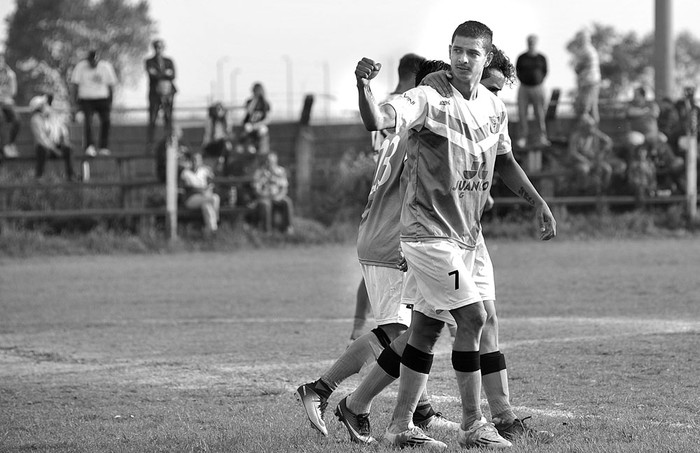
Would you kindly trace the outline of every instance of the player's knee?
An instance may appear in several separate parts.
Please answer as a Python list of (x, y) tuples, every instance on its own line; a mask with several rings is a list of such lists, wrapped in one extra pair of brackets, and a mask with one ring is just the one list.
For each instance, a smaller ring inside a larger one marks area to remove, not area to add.
[(460, 308), (451, 312), (457, 324), (458, 329), (476, 333), (481, 331), (483, 329), (488, 317), (487, 312), (482, 303), (475, 303)]
[(419, 313), (414, 313), (414, 321), (412, 325), (411, 333), (409, 343), (423, 350), (431, 350), (444, 326), (444, 322), (426, 316)]

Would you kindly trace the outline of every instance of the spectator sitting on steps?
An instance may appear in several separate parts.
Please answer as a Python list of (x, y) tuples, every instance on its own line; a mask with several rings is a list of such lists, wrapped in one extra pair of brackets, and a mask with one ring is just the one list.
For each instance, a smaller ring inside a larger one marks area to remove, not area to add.
[(596, 122), (590, 114), (583, 114), (579, 120), (576, 128), (571, 135), (569, 141), (569, 157), (575, 173), (575, 181), (577, 189), (585, 191), (592, 187), (596, 195), (607, 193), (613, 174), (624, 174), (626, 167), (625, 161), (614, 156), (612, 152), (613, 144), (612, 139), (598, 128)]
[(256, 149), (259, 154), (265, 154), (269, 152), (269, 132), (268, 125), (269, 121), (268, 114), (270, 110), (270, 105), (266, 98), (264, 88), (262, 84), (258, 82), (253, 85), (252, 90), (253, 94), (246, 102), (246, 114), (243, 121), (244, 132), (243, 139), (246, 147), (252, 147)]
[(43, 176), (46, 158), (61, 158), (64, 162), (65, 166), (66, 180), (71, 181), (75, 180), (71, 157), (72, 151), (67, 126), (57, 113), (50, 107), (48, 98), (43, 95), (36, 96), (30, 100), (29, 107), (32, 113), (30, 120), (30, 128), (35, 143), (36, 155), (36, 179), (41, 182)]
[(201, 209), (204, 221), (204, 233), (205, 237), (215, 234), (218, 229), (220, 198), (218, 194), (214, 193), (213, 179), (214, 175), (211, 169), (203, 164), (201, 152), (195, 151), (186, 155), (182, 165), (184, 167), (180, 176), (184, 190), (184, 204), (187, 209)]
[[(292, 226), (293, 208), (291, 199), (287, 196), (288, 188), (288, 181), (286, 170), (278, 164), (277, 153), (271, 152), (266, 155), (265, 162), (255, 171), (253, 179), (253, 186), (257, 197), (258, 219), (261, 228), (267, 232), (272, 231), (273, 226), (286, 233), (292, 233)], [(279, 222), (274, 222), (277, 213), (281, 218)]]

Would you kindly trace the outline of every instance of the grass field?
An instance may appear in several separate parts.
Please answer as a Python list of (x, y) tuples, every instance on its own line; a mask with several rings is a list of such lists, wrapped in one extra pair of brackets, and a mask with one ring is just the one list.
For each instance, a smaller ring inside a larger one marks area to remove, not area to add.
[[(61, 257), (0, 260), (0, 451), (58, 452), (209, 452), (306, 452), (391, 451), (384, 446), (362, 447), (350, 443), (344, 429), (332, 416), (332, 408), (360, 382), (352, 377), (332, 396), (326, 418), (330, 437), (324, 438), (311, 429), (294, 391), (299, 384), (317, 378), (344, 349), (351, 329), (355, 293), (360, 274), (353, 246), (317, 246), (305, 248), (262, 249), (226, 253)], [(550, 243), (493, 241), (488, 245), (495, 264), (502, 350), (508, 359), (512, 402), (520, 416), (532, 415), (531, 425), (555, 432), (557, 439), (546, 447), (519, 440), (512, 452), (700, 452), (700, 243), (692, 239), (592, 241), (569, 241), (559, 238)], [(453, 420), (461, 414), (446, 338), (440, 342), (428, 388), (436, 407)], [(380, 437), (386, 426), (397, 390), (395, 384), (373, 404), (373, 433)], [(435, 433), (453, 451), (459, 450), (454, 433)]]

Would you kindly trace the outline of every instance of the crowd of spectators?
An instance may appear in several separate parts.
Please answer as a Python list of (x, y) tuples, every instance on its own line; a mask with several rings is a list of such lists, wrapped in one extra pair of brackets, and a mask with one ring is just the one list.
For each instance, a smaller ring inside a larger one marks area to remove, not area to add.
[[(269, 149), (269, 133), (266, 126), (270, 103), (265, 99), (262, 84), (253, 84), (251, 98), (246, 103), (246, 114), (239, 127), (233, 126), (230, 113), (222, 103), (216, 102), (209, 106), (202, 128), (203, 134), (198, 146), (192, 146), (183, 137), (182, 129), (174, 125), (169, 133), (155, 144), (156, 173), (160, 181), (166, 182), (166, 150), (169, 145), (177, 146), (178, 180), (180, 188), (180, 203), (187, 209), (201, 209), (204, 221), (204, 235), (209, 236), (216, 234), (221, 203), (247, 210), (245, 217), (247, 224), (264, 232), (279, 231), (287, 234), (292, 233), (293, 203), (288, 194), (289, 182), (286, 169), (279, 165), (277, 154)], [(222, 184), (214, 184), (216, 177), (221, 178)]]
[[(177, 90), (175, 61), (164, 54), (165, 44), (160, 38), (152, 41), (153, 54), (144, 61), (145, 73), (148, 79), (148, 122), (146, 130), (146, 152), (154, 155), (156, 176), (163, 183), (166, 178), (166, 153), (168, 146), (173, 145), (177, 148), (178, 183), (183, 207), (202, 210), (205, 235), (216, 234), (221, 202), (247, 209), (250, 214), (246, 217), (250, 224), (265, 231), (292, 232), (293, 204), (287, 193), (289, 183), (286, 170), (278, 164), (277, 154), (271, 151), (268, 126), (271, 107), (261, 83), (253, 84), (250, 96), (242, 107), (243, 117), (238, 125), (234, 124), (231, 114), (220, 101), (208, 106), (201, 146), (190, 146), (183, 138), (183, 131), (173, 120), (173, 107)], [(72, 162), (76, 152), (70, 140), (69, 122), (81, 121), (83, 125), (82, 148), (82, 180), (87, 181), (89, 170), (84, 163), (94, 156), (111, 154), (109, 146), (113, 97), (118, 80), (111, 62), (100, 59), (98, 49), (90, 49), (70, 72), (70, 110), (64, 113), (52, 106), (53, 93), (37, 93), (29, 103), (29, 128), (33, 139), (36, 159), (35, 174), (37, 182), (45, 183), (44, 171), (47, 159), (63, 159), (66, 181), (78, 181)], [(0, 52), (0, 158), (11, 159), (19, 156), (15, 142), (21, 126), (14, 100), (17, 93), (17, 77)], [(99, 119), (99, 131), (96, 138), (93, 129), (93, 115)], [(157, 123), (161, 116), (163, 121), (162, 136), (157, 137)], [(221, 185), (214, 183), (217, 176), (224, 181)]]
[(598, 123), (588, 111), (578, 117), (568, 140), (568, 151), (561, 165), (573, 171), (572, 190), (578, 194), (632, 194), (640, 199), (684, 193), (685, 185), (685, 161), (684, 156), (688, 146), (688, 135), (698, 128), (690, 123), (697, 122), (698, 108), (694, 101), (694, 89), (686, 88), (684, 98), (676, 102), (668, 98), (657, 101), (650, 98), (645, 87), (637, 87), (624, 110), (624, 133), (616, 136), (615, 140), (601, 130)]
[[(288, 183), (286, 171), (277, 162), (277, 155), (270, 150), (269, 123), (270, 104), (261, 83), (254, 83), (249, 97), (241, 107), (243, 118), (237, 125), (222, 102), (214, 102), (208, 108), (200, 146), (192, 147), (183, 141), (182, 131), (173, 121), (173, 107), (177, 91), (175, 61), (164, 54), (165, 44), (160, 38), (152, 42), (153, 54), (143, 61), (148, 82), (148, 122), (146, 130), (146, 151), (155, 155), (157, 177), (164, 182), (166, 149), (169, 144), (178, 143), (178, 180), (184, 192), (198, 191), (184, 198), (184, 206), (202, 208), (207, 232), (214, 234), (220, 203), (248, 208), (250, 224), (265, 230), (291, 231), (292, 202), (287, 193)], [(571, 46), (577, 90), (574, 102), (575, 121), (569, 136), (565, 155), (560, 164), (572, 173), (573, 192), (580, 194), (632, 193), (640, 198), (683, 192), (685, 181), (685, 155), (690, 131), (697, 131), (698, 107), (695, 103), (695, 88), (686, 87), (682, 99), (675, 101), (669, 98), (653, 99), (644, 87), (637, 87), (624, 112), (625, 132), (612, 138), (601, 129), (598, 99), (601, 81), (599, 56), (588, 31), (578, 32)], [(36, 156), (36, 179), (42, 181), (46, 159), (59, 158), (65, 162), (65, 178), (70, 181), (76, 180), (72, 159), (75, 153), (67, 132), (68, 121), (75, 121), (77, 113), (82, 112), (82, 159), (109, 154), (110, 119), (114, 89), (118, 82), (114, 69), (108, 61), (101, 60), (98, 50), (92, 48), (70, 73), (71, 101), (70, 117), (63, 116), (51, 106), (52, 93), (40, 93), (30, 101), (30, 125)], [(551, 147), (545, 119), (547, 59), (539, 50), (537, 35), (527, 36), (527, 49), (517, 59), (519, 125), (515, 141), (516, 151), (533, 147), (541, 149)], [(0, 130), (0, 151), (5, 158), (17, 157), (16, 139), (21, 125), (13, 103), (18, 88), (16, 75), (0, 53), (0, 109), (3, 121)], [(535, 120), (535, 134), (530, 135), (528, 126), (530, 106)], [(100, 126), (97, 140), (93, 137), (92, 118), (98, 116)], [(213, 183), (214, 178), (230, 178), (237, 182), (219, 186)], [(156, 137), (158, 117), (163, 119), (163, 136)]]

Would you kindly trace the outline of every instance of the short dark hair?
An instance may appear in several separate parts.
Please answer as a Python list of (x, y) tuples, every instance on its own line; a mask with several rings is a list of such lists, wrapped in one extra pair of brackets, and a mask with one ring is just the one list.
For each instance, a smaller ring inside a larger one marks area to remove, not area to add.
[(405, 79), (415, 75), (418, 72), (419, 68), (424, 61), (426, 61), (424, 57), (418, 55), (413, 53), (406, 54), (400, 59), (398, 69), (399, 79)]
[(514, 83), (516, 76), (515, 68), (506, 54), (499, 48), (495, 45), (492, 45), (492, 54), (493, 54), (491, 62), (489, 66), (485, 67), (482, 75), (482, 79), (490, 77), (492, 70), (497, 70), (502, 73), (508, 85), (512, 85)]
[(426, 60), (421, 63), (418, 69), (415, 76), (415, 85), (418, 86), (422, 81), (424, 77), (431, 73), (442, 70), (451, 70), (451, 65), (441, 60)]
[(460, 36), (470, 38), (479, 39), (483, 40), (485, 49), (489, 52), (492, 50), (493, 33), (491, 29), (483, 23), (476, 21), (466, 21), (458, 26), (453, 33), (451, 43), (453, 43), (456, 36)]

